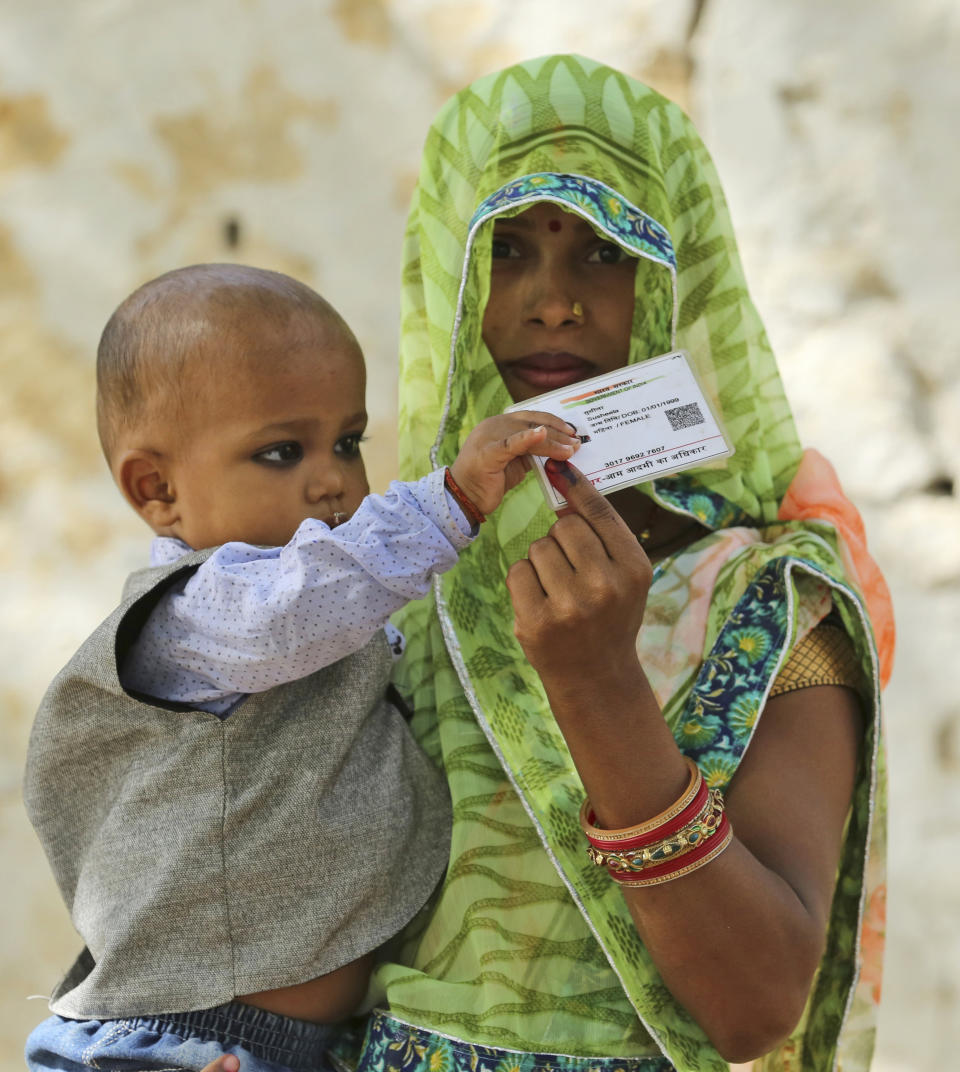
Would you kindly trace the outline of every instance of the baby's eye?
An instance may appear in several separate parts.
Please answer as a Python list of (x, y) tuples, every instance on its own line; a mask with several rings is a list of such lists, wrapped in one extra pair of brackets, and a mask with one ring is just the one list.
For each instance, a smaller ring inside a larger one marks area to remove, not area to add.
[(302, 445), (295, 441), (287, 441), (267, 447), (253, 455), (253, 460), (264, 465), (279, 467), (292, 466), (302, 460), (304, 454)]
[(353, 433), (340, 438), (336, 443), (334, 449), (336, 453), (349, 458), (359, 457), (360, 453), (360, 445), (367, 438), (360, 433)]
[(587, 258), (587, 262), (609, 264), (619, 264), (636, 260), (614, 243), (603, 243), (594, 249)]

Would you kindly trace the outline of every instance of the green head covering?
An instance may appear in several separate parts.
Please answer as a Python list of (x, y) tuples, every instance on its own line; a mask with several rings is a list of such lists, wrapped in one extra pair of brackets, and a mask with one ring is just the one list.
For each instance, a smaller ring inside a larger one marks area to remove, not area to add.
[[(674, 343), (689, 351), (737, 449), (723, 469), (700, 471), (692, 480), (723, 497), (755, 521), (771, 521), (802, 454), (769, 343), (746, 288), (725, 200), (710, 157), (684, 112), (656, 92), (608, 68), (577, 57), (556, 56), (530, 62), (478, 81), (447, 103), (430, 130), (406, 235), (401, 358), (401, 465), (403, 476), (422, 475), (435, 462), (452, 462), (461, 439), (480, 419), (502, 411), (511, 401), (479, 334), (482, 313), (489, 291), (491, 218), (520, 211), (536, 200), (550, 200), (578, 213), (640, 259), (636, 279), (637, 301), (631, 363), (668, 351)], [(519, 496), (536, 503), (535, 491), (525, 487)]]
[[(680, 347), (687, 350), (737, 452), (722, 465), (691, 470), (641, 489), (670, 510), (690, 514), (714, 531), (741, 524), (764, 530), (765, 540), (728, 567), (716, 585), (703, 656), (723, 640), (725, 624), (755, 577), (769, 575), (770, 605), (778, 607), (779, 638), (751, 668), (736, 710), (760, 710), (768, 683), (793, 641), (799, 597), (789, 570), (797, 562), (830, 587), (869, 672), (874, 658), (858, 595), (849, 588), (830, 526), (775, 525), (778, 505), (800, 461), (801, 451), (769, 343), (747, 291), (726, 205), (710, 156), (685, 114), (661, 95), (607, 67), (576, 56), (551, 56), (520, 64), (475, 82), (445, 105), (429, 132), (405, 238), (401, 346), (401, 475), (408, 480), (453, 461), (466, 435), (481, 419), (503, 411), (512, 402), (480, 334), (489, 289), (492, 220), (546, 200), (578, 214), (638, 258), (630, 363)], [(698, 1027), (665, 989), (612, 882), (590, 871), (576, 817), (583, 790), (536, 675), (514, 639), (505, 572), (556, 519), (532, 477), (509, 494), (453, 571), (438, 579), (433, 596), (406, 609), (399, 622), (409, 641), (398, 682), (413, 700), (417, 735), (448, 772), (456, 811), (452, 873), (462, 899), (468, 870), (478, 899), (498, 895), (494, 884), (486, 891), (462, 824), (476, 820), (481, 800), (494, 801), (496, 778), (507, 774), (546, 852), (617, 979), (660, 1049), (682, 1070), (725, 1067)], [(815, 1068), (829, 1067), (851, 1000), (856, 958), (851, 948), (860, 917), (877, 745), (874, 739), (845, 851), (846, 900), (836, 899), (829, 961), (800, 1031), (818, 1039)], [(663, 713), (674, 729), (691, 705), (702, 714), (709, 693), (688, 680), (679, 684)], [(437, 1008), (428, 1016), (391, 996), (404, 1015), (465, 1032), (472, 1021)], [(696, 758), (719, 786), (732, 777), (740, 752)], [(413, 994), (432, 994), (426, 978), (444, 967), (425, 967)], [(469, 909), (456, 942), (470, 941)], [(469, 725), (480, 726), (486, 739), (469, 739)], [(505, 1044), (523, 1045), (518, 1028)], [(451, 910), (443, 896), (436, 918)], [(429, 959), (422, 950), (412, 958), (421, 966)]]

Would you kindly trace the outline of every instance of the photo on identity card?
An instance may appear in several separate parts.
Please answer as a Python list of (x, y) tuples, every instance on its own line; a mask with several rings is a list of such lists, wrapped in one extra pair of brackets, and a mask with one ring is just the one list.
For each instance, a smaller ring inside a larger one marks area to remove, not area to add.
[[(512, 405), (505, 412), (533, 409), (553, 413), (575, 427), (583, 442), (572, 461), (603, 494), (730, 456), (734, 450), (701, 389), (685, 351), (676, 351), (627, 366)], [(548, 503), (557, 511), (567, 503), (548, 481), (541, 458), (532, 459)]]

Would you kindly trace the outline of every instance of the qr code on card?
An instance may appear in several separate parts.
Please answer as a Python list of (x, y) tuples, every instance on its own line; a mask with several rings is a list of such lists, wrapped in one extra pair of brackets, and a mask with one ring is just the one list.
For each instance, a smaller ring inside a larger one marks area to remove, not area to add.
[(698, 403), (695, 402), (663, 410), (669, 421), (673, 432), (705, 423), (704, 417)]

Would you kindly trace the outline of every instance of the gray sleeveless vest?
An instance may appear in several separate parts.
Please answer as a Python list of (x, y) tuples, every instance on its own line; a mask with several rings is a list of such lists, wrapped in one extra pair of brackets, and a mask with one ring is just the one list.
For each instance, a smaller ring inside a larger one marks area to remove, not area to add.
[(49, 687), (33, 726), (25, 778), (25, 802), (85, 949), (53, 995), (50, 1008), (64, 1017), (102, 1019), (207, 1008), (242, 994), (290, 985), (330, 972), (378, 946), (402, 928), (428, 898), (447, 864), (451, 812), (445, 779), (415, 744), (401, 715), (385, 698), (392, 659), (382, 630), (361, 650), (301, 680), (251, 695), (226, 717), (125, 693), (118, 680), (118, 661), (164, 590), (196, 569), (209, 552), (200, 552), (167, 566), (138, 571), (128, 580), (122, 604), (90, 637)]

